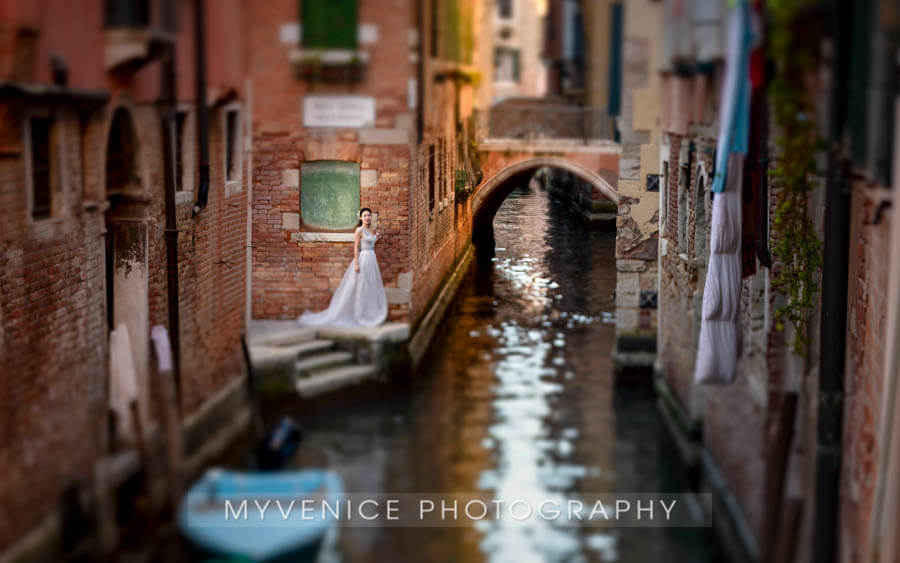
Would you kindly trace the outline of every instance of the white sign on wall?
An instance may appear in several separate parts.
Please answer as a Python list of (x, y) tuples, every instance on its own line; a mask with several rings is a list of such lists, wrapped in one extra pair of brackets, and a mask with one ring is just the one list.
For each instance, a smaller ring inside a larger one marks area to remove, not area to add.
[(303, 105), (303, 123), (305, 127), (333, 127), (350, 128), (373, 127), (375, 123), (375, 98), (367, 96), (311, 96), (304, 96)]

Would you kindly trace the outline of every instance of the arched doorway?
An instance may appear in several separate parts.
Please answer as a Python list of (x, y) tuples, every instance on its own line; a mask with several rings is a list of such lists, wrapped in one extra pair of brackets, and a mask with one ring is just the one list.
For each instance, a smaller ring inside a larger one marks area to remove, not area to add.
[[(147, 427), (149, 408), (149, 336), (148, 207), (149, 199), (143, 188), (139, 162), (139, 144), (131, 114), (125, 107), (119, 107), (114, 113), (110, 124), (105, 153), (105, 184), (108, 207), (105, 214), (106, 230), (105, 241), (107, 326), (110, 332), (120, 326), (127, 328), (134, 371), (137, 377), (138, 407), (143, 425)], [(110, 441), (111, 448), (134, 440), (134, 427), (131, 420), (124, 420), (120, 414), (114, 418)]]

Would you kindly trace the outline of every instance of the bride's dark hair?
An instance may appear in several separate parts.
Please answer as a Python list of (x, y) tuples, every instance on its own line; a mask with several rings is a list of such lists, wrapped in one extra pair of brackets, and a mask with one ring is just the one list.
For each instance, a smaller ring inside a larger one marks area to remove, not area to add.
[(359, 220), (358, 223), (357, 227), (359, 227), (363, 225), (361, 217), (364, 212), (367, 211), (371, 214), (372, 212), (370, 208), (364, 207), (359, 210), (358, 215)]

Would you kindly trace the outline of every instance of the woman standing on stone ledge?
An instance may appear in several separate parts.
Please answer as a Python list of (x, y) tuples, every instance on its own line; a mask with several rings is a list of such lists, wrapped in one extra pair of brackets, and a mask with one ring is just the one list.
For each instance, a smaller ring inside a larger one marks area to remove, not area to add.
[(387, 318), (387, 302), (380, 270), (374, 251), (374, 245), (381, 236), (380, 231), (371, 232), (372, 211), (368, 208), (362, 208), (358, 214), (360, 220), (354, 236), (354, 259), (347, 269), (326, 310), (315, 313), (306, 311), (297, 319), (300, 326), (362, 326), (371, 327), (381, 324)]

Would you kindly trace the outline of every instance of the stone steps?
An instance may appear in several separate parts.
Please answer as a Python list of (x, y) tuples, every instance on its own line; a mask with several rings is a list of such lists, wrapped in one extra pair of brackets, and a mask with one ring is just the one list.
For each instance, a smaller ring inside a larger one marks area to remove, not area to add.
[(305, 357), (295, 363), (295, 371), (299, 377), (304, 377), (327, 368), (341, 365), (352, 364), (354, 359), (353, 355), (349, 352), (339, 351), (333, 352), (321, 353)]
[(272, 332), (252, 339), (249, 343), (250, 356), (254, 374), (264, 392), (283, 392), (292, 388), (306, 398), (323, 394), (375, 377), (377, 370), (375, 365), (354, 363), (355, 355), (351, 352), (337, 349), (335, 339), (323, 338), (316, 329), (296, 327)]
[(298, 344), (316, 339), (317, 335), (316, 329), (305, 327), (298, 327), (262, 335), (252, 339), (249, 343), (252, 346), (261, 346), (278, 347)]
[(334, 340), (308, 340), (298, 343), (278, 346), (264, 345), (250, 345), (250, 354), (254, 373), (260, 375), (272, 373), (281, 373), (291, 369), (298, 359), (319, 352), (331, 350), (334, 346)]
[(343, 365), (315, 372), (310, 376), (298, 379), (296, 383), (296, 388), (302, 398), (308, 398), (335, 391), (344, 387), (359, 383), (365, 380), (374, 378), (377, 372), (375, 365)]

